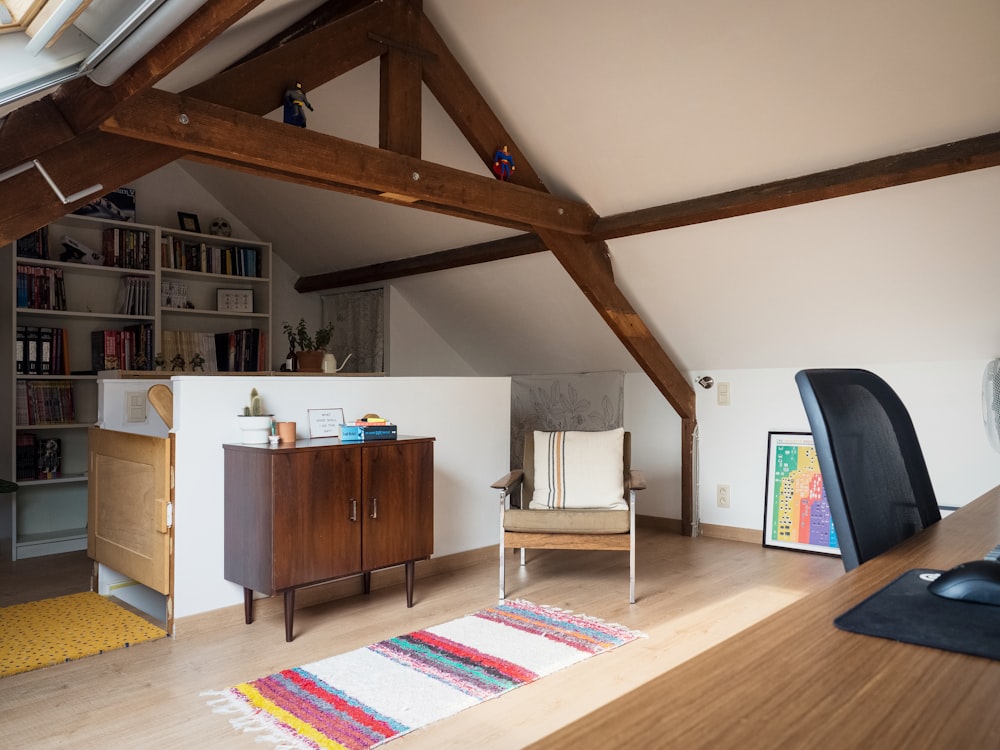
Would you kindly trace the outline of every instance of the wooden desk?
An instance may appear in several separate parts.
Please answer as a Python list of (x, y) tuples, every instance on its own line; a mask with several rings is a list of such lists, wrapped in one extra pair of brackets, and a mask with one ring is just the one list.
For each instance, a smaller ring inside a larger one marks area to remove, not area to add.
[(742, 747), (797, 748), (943, 748), (1000, 747), (1000, 662), (845, 632), (834, 627), (833, 619), (910, 569), (922, 567), (946, 569), (965, 561), (981, 558), (1000, 541), (1000, 486), (896, 548), (844, 575), (828, 588), (803, 599), (531, 746), (541, 748), (619, 747), (709, 748)]

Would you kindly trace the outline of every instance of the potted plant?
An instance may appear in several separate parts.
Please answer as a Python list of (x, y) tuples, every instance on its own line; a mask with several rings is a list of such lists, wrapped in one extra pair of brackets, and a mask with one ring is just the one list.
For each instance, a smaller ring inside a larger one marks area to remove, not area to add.
[(271, 431), (272, 421), (272, 415), (263, 413), (263, 407), (262, 400), (256, 388), (252, 388), (250, 392), (250, 399), (248, 405), (244, 407), (243, 414), (238, 416), (239, 425), (243, 435), (243, 444), (266, 444)]
[(294, 329), (288, 322), (283, 323), (283, 331), (289, 341), (291, 349), (299, 349), (295, 354), (299, 372), (322, 372), (322, 361), (332, 337), (334, 326), (332, 321), (320, 328), (311, 336), (303, 317)]

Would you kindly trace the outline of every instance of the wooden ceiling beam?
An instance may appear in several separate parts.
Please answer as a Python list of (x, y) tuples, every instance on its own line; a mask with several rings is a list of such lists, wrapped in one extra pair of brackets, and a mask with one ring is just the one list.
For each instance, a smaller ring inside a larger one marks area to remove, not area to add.
[(302, 36), (343, 20), (347, 16), (362, 9), (382, 1), (383, 0), (328, 0), (313, 11), (261, 44), (233, 63), (230, 67), (235, 67), (285, 45)]
[(295, 284), (296, 291), (303, 292), (320, 291), (383, 281), (420, 274), (440, 271), (538, 252), (547, 250), (535, 234), (527, 233), (511, 237), (409, 258), (299, 278)]
[(105, 87), (95, 84), (88, 78), (79, 78), (59, 87), (51, 96), (77, 134), (94, 128), (119, 105), (138, 93), (148, 89), (207, 45), (232, 25), (260, 4), (262, 0), (208, 0), (134, 65), (109, 86)]
[(388, 49), (381, 57), (380, 68), (379, 147), (384, 149), (420, 159), (422, 143), (422, 66), (424, 54), (417, 48), (419, 24), (422, 17), (422, 0), (392, 0), (393, 34), (391, 39), (383, 38)]
[(350, 13), (341, 18), (238, 64), (185, 91), (185, 95), (257, 115), (264, 115), (282, 106), (284, 91), (299, 81), (306, 93), (385, 53), (387, 47), (369, 36), (370, 31), (379, 30), (384, 34), (391, 34), (393, 19), (389, 7), (379, 1)]
[[(104, 185), (106, 190), (142, 177), (181, 157), (183, 151), (94, 131), (89, 131), (45, 153), (40, 162), (66, 196), (95, 184)], [(70, 204), (63, 204), (36, 170), (29, 170), (2, 183), (3, 198), (0, 208), (0, 246), (83, 206), (100, 195), (88, 195)]]
[(598, 221), (593, 238), (605, 240), (674, 228), (793, 206), (931, 179), (1000, 165), (1000, 131), (989, 134), (824, 171), (709, 196), (605, 217)]
[(50, 95), (12, 111), (0, 123), (0, 172), (17, 165), (71, 140), (74, 136), (93, 128), (121, 103), (136, 93), (150, 87), (258, 5), (262, 0), (209, 0), (144, 57), (109, 87), (99, 86), (86, 77), (67, 82)]
[[(951, 143), (826, 171), (737, 190), (600, 218), (589, 239), (599, 241), (685, 226), (787, 207), (991, 167), (1000, 165), (1000, 133), (993, 133)], [(324, 274), (324, 278), (336, 282), (340, 277), (353, 279), (352, 283), (368, 283), (424, 272), (420, 257), (428, 258), (427, 271), (435, 270), (442, 264), (455, 267), (545, 251), (546, 247), (537, 236), (530, 234), (511, 239), (509, 256), (504, 254), (507, 244), (491, 242), (432, 253), (426, 256), (405, 259), (397, 269), (392, 262)], [(338, 284), (322, 287), (313, 286), (313, 290), (336, 288)], [(305, 277), (313, 285), (318, 277)]]
[(676, 366), (628, 300), (615, 283), (610, 265), (610, 257), (606, 244), (602, 242), (589, 242), (582, 238), (537, 227), (536, 233), (560, 263), (642, 369), (683, 420), (696, 419), (696, 407), (693, 387)]
[(428, 19), (422, 15), (420, 30), (420, 46), (433, 55), (423, 63), (423, 79), (428, 88), (488, 168), (492, 171), (493, 156), (497, 148), (507, 145), (513, 157), (516, 169), (511, 177), (511, 183), (547, 192), (547, 188), (494, 112)]
[[(120, 149), (123, 139), (95, 131), (78, 134), (62, 114), (67, 111), (78, 124), (100, 115), (99, 101), (112, 108), (124, 103), (124, 92), (137, 90), (142, 72), (151, 87), (155, 76), (168, 72), (166, 67), (183, 62), (185, 44), (200, 46), (221, 30), (217, 24), (234, 21), (261, 0), (212, 0), (186, 22), (121, 79), (123, 87), (108, 93), (88, 80), (76, 82), (74, 87), (59, 90), (60, 107), (54, 94), (12, 112), (0, 124), (0, 172), (37, 157), (51, 174), (68, 174), (67, 182), (57, 181), (66, 195), (99, 181), (108, 192), (182, 157), (185, 152), (141, 141), (125, 151), (142, 155), (141, 159), (121, 163), (120, 177), (93, 161), (75, 159), (78, 151), (85, 148), (98, 155)], [(390, 19), (381, 2), (370, 6), (248, 62), (190, 89), (205, 98), (213, 97), (223, 104), (244, 106), (261, 116), (281, 105), (281, 92), (287, 87), (285, 70), (296, 68), (305, 58), (310, 62), (306, 84), (317, 86), (381, 54), (386, 48), (366, 37), (370, 28), (391, 29)], [(78, 207), (61, 204), (46, 184), (26, 173), (0, 185), (0, 244), (6, 243)], [(63, 169), (63, 163), (78, 166), (76, 172)]]
[(275, 173), (292, 172), (304, 179), (312, 178), (323, 188), (332, 180), (422, 209), (422, 203), (493, 218), (500, 226), (514, 222), (546, 227), (572, 234), (589, 234), (597, 218), (589, 206), (500, 181), (323, 134), (297, 128), (184, 96), (153, 89), (132, 99), (101, 125), (102, 131), (255, 166)]

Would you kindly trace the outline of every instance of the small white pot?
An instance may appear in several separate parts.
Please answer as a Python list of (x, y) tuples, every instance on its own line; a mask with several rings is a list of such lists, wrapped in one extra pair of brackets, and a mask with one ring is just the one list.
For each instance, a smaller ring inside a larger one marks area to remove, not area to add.
[(242, 444), (267, 444), (271, 429), (272, 415), (250, 416), (241, 416), (238, 416), (238, 424), (242, 432)]

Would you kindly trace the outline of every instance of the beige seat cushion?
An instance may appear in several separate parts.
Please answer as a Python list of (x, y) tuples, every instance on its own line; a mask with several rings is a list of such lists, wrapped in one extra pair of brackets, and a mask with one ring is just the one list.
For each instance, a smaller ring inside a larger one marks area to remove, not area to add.
[(630, 510), (588, 510), (572, 509), (550, 510), (532, 510), (515, 508), (504, 511), (504, 531), (547, 533), (570, 533), (593, 534), (628, 533), (630, 524)]

